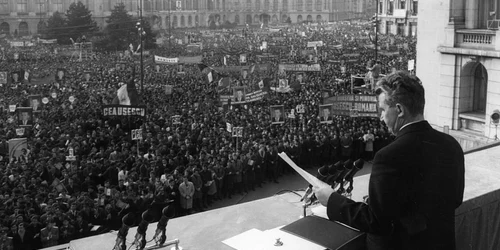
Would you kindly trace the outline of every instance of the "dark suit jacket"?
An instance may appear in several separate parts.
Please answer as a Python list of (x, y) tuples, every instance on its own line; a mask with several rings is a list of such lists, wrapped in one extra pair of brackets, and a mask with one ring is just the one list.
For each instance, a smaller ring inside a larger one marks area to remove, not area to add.
[(327, 211), (330, 220), (336, 220), (352, 226), (368, 233), (368, 249), (455, 249), (455, 209), (462, 203), (464, 188), (464, 156), (463, 151), (458, 143), (453, 137), (435, 130), (425, 121), (406, 126), (402, 129), (392, 143), (383, 148), (375, 155), (369, 185), (369, 199), (368, 204), (353, 201), (335, 193), (331, 195), (328, 202)]

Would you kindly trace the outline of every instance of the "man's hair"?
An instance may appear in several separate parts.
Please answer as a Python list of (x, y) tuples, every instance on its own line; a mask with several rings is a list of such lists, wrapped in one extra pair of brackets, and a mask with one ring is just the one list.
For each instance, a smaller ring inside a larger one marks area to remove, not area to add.
[(407, 108), (411, 116), (415, 116), (421, 114), (423, 114), (425, 105), (425, 91), (419, 78), (402, 71), (398, 71), (384, 77), (377, 82), (375, 90), (375, 94), (378, 96), (384, 92), (386, 96), (385, 100), (386, 104), (392, 107), (399, 103)]

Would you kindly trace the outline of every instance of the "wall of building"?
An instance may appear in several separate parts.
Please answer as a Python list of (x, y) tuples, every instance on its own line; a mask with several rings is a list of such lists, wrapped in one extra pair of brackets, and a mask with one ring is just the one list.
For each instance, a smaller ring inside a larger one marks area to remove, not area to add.
[[(453, 82), (454, 68), (454, 56), (448, 55), (443, 56), (436, 48), (445, 41), (445, 33), (444, 31), (448, 24), (449, 6), (449, 0), (419, 0), (419, 12), (417, 36), (419, 38), (417, 42), (417, 56), (416, 63), (417, 75), (423, 83), (426, 94), (426, 100), (425, 117), (430, 123), (441, 127), (447, 125), (451, 127), (451, 121), (448, 120), (449, 116), (446, 107), (452, 107), (453, 101), (449, 95), (453, 92), (453, 87), (448, 86), (441, 88), (440, 81), (449, 82)], [(441, 71), (446, 70), (445, 75), (441, 79)], [(446, 66), (442, 69), (442, 64)]]

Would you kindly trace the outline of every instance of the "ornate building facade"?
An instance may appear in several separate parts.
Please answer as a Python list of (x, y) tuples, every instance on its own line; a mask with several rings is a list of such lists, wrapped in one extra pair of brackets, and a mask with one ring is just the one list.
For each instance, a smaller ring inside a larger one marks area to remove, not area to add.
[(378, 1), (378, 11), (380, 23), (379, 27), (379, 31), (383, 34), (396, 34), (406, 36), (416, 36), (417, 32), (417, 22), (418, 8), (419, 0), (375, 0)]
[[(214, 24), (219, 25), (227, 21), (239, 25), (277, 24), (287, 22), (295, 23), (310, 22), (320, 22), (329, 21), (332, 0), (142, 0), (143, 10), (143, 15), (151, 21), (153, 29), (182, 28), (207, 27)], [(64, 13), (75, 0), (0, 0), (0, 32), (25, 36), (36, 34), (42, 29), (45, 21), (56, 11)], [(130, 14), (137, 16), (141, 0), (79, 0), (86, 5), (101, 28), (106, 25), (106, 18), (117, 3), (123, 3)]]
[(498, 135), (498, 124), (492, 118), (492, 114), (500, 110), (500, 38), (499, 24), (500, 20), (500, 0), (421, 0), (417, 49), (417, 75), (422, 81), (426, 90), (426, 119), (433, 124), (442, 127), (447, 126), (451, 129), (464, 131), (471, 134), (478, 134), (491, 139)]

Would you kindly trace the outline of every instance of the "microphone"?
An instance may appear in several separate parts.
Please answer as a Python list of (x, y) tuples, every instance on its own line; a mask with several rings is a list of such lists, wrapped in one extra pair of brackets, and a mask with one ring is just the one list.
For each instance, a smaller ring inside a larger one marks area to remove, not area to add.
[(353, 189), (353, 178), (356, 173), (363, 168), (364, 164), (364, 160), (363, 159), (359, 159), (354, 162), (354, 166), (353, 168), (348, 174), (345, 179), (347, 181), (349, 181), (349, 186), (347, 189), (347, 193), (351, 193)]
[(338, 176), (336, 180), (336, 183), (340, 185), (338, 190), (336, 191), (340, 194), (342, 194), (345, 190), (343, 186), (346, 175), (351, 171), (353, 167), (353, 163), (350, 159), (344, 162), (344, 168), (342, 171)]
[(324, 182), (326, 182), (329, 175), (329, 166), (325, 165), (318, 169), (318, 174), (317, 172), (316, 178)]
[(332, 189), (334, 189), (335, 183), (335, 181), (337, 178), (341, 173), (343, 169), (343, 165), (342, 161), (339, 161), (333, 165), (329, 166), (329, 176), (326, 183), (332, 186)]
[[(152, 214), (149, 209), (142, 213), (142, 220), (140, 223), (137, 228), (137, 232), (135, 238), (135, 242), (133, 243), (139, 243), (138, 249), (144, 249), (146, 245), (146, 234), (149, 223), (153, 222), (153, 218)], [(140, 239), (140, 244), (139, 242)]]
[(161, 246), (165, 243), (167, 237), (166, 236), (166, 227), (168, 223), (169, 219), (173, 218), (175, 214), (175, 207), (172, 205), (168, 205), (162, 209), (162, 216), (157, 224), (157, 228), (155, 234), (155, 238), (156, 240), (157, 236), (161, 234), (160, 238), (156, 243)]
[(126, 239), (128, 232), (129, 228), (133, 226), (135, 218), (133, 213), (127, 213), (122, 219), (122, 226), (119, 230), (117, 234), (116, 244), (115, 245), (113, 249), (114, 250), (126, 250)]

